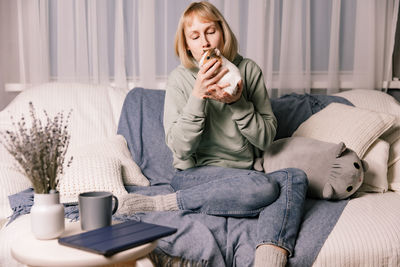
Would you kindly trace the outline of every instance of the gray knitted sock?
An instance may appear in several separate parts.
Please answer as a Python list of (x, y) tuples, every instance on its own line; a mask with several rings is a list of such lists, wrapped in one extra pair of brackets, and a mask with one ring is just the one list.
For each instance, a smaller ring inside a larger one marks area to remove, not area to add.
[(164, 195), (148, 196), (137, 194), (128, 194), (118, 197), (119, 206), (117, 214), (123, 214), (130, 215), (138, 212), (155, 211), (162, 211), (177, 210), (179, 209), (177, 204), (176, 195), (175, 193)]
[(254, 267), (282, 267), (286, 266), (287, 260), (287, 256), (279, 250), (273, 246), (271, 245), (261, 245), (256, 249), (255, 256)]

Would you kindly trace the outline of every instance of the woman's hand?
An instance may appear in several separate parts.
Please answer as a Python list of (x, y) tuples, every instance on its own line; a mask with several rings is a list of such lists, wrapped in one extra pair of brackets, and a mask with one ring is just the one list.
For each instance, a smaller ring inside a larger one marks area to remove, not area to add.
[(202, 99), (209, 98), (210, 94), (208, 94), (209, 89), (217, 87), (223, 88), (229, 85), (229, 84), (222, 87), (216, 84), (229, 70), (226, 68), (221, 68), (221, 63), (215, 59), (212, 59), (201, 67), (198, 73), (196, 81), (192, 93), (197, 97)]
[(207, 91), (206, 90), (206, 94), (205, 98), (212, 99), (223, 103), (227, 103), (228, 104), (233, 103), (239, 100), (241, 96), (243, 88), (243, 81), (241, 80), (237, 83), (238, 88), (235, 94), (231, 95), (223, 90), (225, 87), (229, 86), (229, 83), (222, 86), (220, 86), (217, 84), (210, 85)]

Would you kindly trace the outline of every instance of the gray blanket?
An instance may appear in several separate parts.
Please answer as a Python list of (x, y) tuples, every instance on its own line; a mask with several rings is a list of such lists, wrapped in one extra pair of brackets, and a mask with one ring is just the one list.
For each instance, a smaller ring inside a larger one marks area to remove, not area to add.
[[(163, 259), (163, 255), (175, 256), (181, 258), (181, 262), (191, 263), (186, 266), (251, 266), (254, 259), (257, 221), (253, 218), (244, 219), (210, 216), (187, 211), (177, 211), (173, 212), (153, 212), (141, 213), (131, 216), (114, 216), (112, 220), (135, 220), (175, 227), (178, 229), (177, 233), (159, 240), (157, 251), (152, 257), (159, 260)], [(295, 249), (294, 256), (289, 259), (288, 266), (297, 266), (302, 267), (311, 266), (324, 242), (347, 204), (347, 200), (336, 202), (307, 199), (304, 218)], [(20, 215), (29, 213), (33, 202), (33, 189), (30, 188), (14, 195), (9, 196), (10, 204), (14, 212), (10, 222)], [(128, 191), (149, 195), (160, 194), (171, 192), (171, 188), (160, 185), (148, 187), (137, 187), (131, 186), (127, 187)], [(73, 221), (79, 219), (78, 205), (65, 205), (65, 216)]]
[[(254, 258), (256, 219), (241, 219), (218, 217), (181, 211), (181, 212), (159, 214), (155, 213), (143, 215), (141, 219), (177, 227), (178, 233), (165, 239), (160, 243), (159, 247), (168, 254), (195, 260), (205, 260), (213, 266), (251, 266)], [(126, 139), (134, 161), (138, 164), (152, 185), (148, 190), (152, 191), (154, 187), (163, 186), (168, 188), (174, 173), (172, 165), (172, 154), (166, 145), (163, 124), (163, 112), (165, 91), (136, 88), (128, 93), (123, 106), (119, 123), (118, 133), (123, 135)], [(306, 210), (303, 222), (296, 245), (294, 255), (289, 261), (289, 266), (311, 266), (320, 249), (348, 201), (335, 202), (309, 199), (306, 204)], [(292, 94), (271, 100), (272, 107), (278, 122), (278, 129), (276, 139), (291, 136), (300, 124), (314, 114), (333, 102), (352, 105), (349, 101), (340, 97), (323, 95)]]
[[(113, 217), (117, 220), (135, 219), (174, 227), (178, 229), (176, 234), (164, 238), (159, 241), (157, 251), (172, 256), (176, 256), (188, 262), (198, 263), (204, 266), (252, 266), (253, 262), (256, 243), (256, 219), (252, 218), (247, 219), (211, 216), (187, 211), (176, 211), (172, 212), (153, 212), (141, 213), (128, 217)], [(174, 170), (172, 166), (172, 154), (165, 144), (162, 120), (165, 91), (136, 88), (127, 95), (122, 110), (118, 130), (126, 139), (133, 158), (151, 183), (151, 187), (141, 187), (131, 186), (127, 187), (127, 191), (150, 195), (172, 193), (170, 183)], [(289, 259), (288, 266), (311, 266), (330, 232), (339, 218), (348, 201), (331, 201), (307, 199), (303, 222), (300, 230), (293, 257)], [(331, 102), (338, 102), (351, 105), (347, 100), (338, 97), (303, 95), (292, 94), (272, 101), (272, 106), (278, 121), (278, 138), (290, 136), (302, 122), (314, 113), (319, 111)], [(32, 204), (33, 194), (31, 189), (9, 197), (14, 214), (14, 218), (21, 214), (28, 213)], [(73, 220), (78, 219), (78, 206), (66, 206), (66, 217)]]

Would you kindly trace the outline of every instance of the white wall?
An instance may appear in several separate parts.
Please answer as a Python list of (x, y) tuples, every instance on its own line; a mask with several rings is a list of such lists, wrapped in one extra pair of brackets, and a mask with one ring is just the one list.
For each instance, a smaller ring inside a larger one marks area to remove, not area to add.
[(16, 1), (12, 0), (0, 0), (0, 111), (18, 94), (16, 93), (5, 92), (4, 83), (11, 83), (20, 81), (19, 80), (18, 61), (18, 55), (14, 53), (14, 54), (9, 51), (15, 51), (15, 49), (9, 49), (18, 45), (17, 38), (17, 34), (16, 23), (17, 19), (16, 8)]

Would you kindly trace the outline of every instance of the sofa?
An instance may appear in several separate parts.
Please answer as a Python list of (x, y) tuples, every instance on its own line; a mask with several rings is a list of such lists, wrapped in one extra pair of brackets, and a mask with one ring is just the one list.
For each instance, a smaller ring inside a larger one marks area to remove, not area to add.
[[(278, 120), (278, 138), (301, 136), (334, 143), (343, 142), (368, 163), (369, 167), (362, 186), (352, 198), (341, 201), (309, 200), (294, 257), (289, 262), (289, 266), (400, 266), (400, 140), (400, 104), (388, 94), (374, 90), (355, 89), (329, 96), (346, 100), (347, 104), (325, 102), (320, 98), (310, 95), (291, 95), (272, 100), (273, 108)], [(48, 83), (35, 86), (19, 94), (0, 114), (0, 131), (13, 127), (10, 114), (17, 118), (22, 114), (29, 114), (28, 101), (33, 103), (40, 118), (45, 119), (42, 109), (53, 115), (61, 110), (72, 111), (69, 127), (71, 138), (67, 156), (74, 155), (76, 165), (73, 171), (66, 169), (65, 175), (80, 185), (79, 190), (111, 190), (115, 195), (124, 194), (115, 184), (122, 183), (127, 193), (136, 192), (150, 195), (170, 193), (170, 156), (163, 139), (162, 124), (162, 112), (164, 91), (140, 88), (124, 89), (100, 85), (73, 83)], [(114, 217), (118, 220), (134, 219), (177, 227), (177, 234), (159, 240), (159, 246), (151, 257), (154, 265), (164, 266), (167, 262), (172, 265), (213, 266), (252, 266), (254, 253), (252, 228), (255, 224), (253, 219), (222, 218), (183, 211), (179, 212), (155, 212), (136, 214), (128, 218)], [(21, 266), (10, 255), (11, 242), (15, 237), (22, 236), (30, 230), (28, 216), (30, 205), (23, 197), (20, 204), (15, 202), (16, 197), (29, 194), (30, 182), (24, 175), (16, 170), (13, 157), (0, 145), (0, 266)], [(82, 177), (81, 169), (90, 170), (94, 177), (102, 177), (108, 181), (103, 183), (98, 181), (91, 188)], [(136, 116), (131, 122), (129, 136), (123, 128), (121, 120), (127, 107)], [(105, 159), (118, 158), (114, 172), (108, 174)], [(68, 222), (79, 219), (75, 209), (66, 216)], [(318, 217), (333, 218), (325, 225), (319, 224)], [(66, 192), (63, 197), (72, 199), (77, 192)], [(301, 113), (293, 107), (301, 108)], [(67, 186), (64, 181), (60, 186)]]

